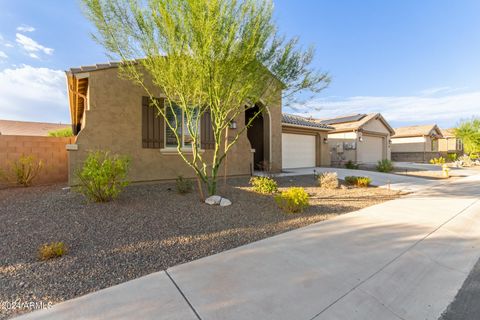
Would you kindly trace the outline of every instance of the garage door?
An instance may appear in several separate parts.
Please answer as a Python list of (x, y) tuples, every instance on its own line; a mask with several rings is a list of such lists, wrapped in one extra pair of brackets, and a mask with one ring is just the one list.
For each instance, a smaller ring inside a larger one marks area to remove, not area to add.
[(380, 137), (373, 136), (363, 135), (363, 141), (359, 143), (360, 149), (358, 153), (358, 158), (361, 163), (377, 163), (378, 161), (383, 159), (384, 142), (384, 138)]
[(308, 135), (292, 134), (282, 133), (282, 160), (283, 168), (296, 168), (315, 167), (315, 136)]

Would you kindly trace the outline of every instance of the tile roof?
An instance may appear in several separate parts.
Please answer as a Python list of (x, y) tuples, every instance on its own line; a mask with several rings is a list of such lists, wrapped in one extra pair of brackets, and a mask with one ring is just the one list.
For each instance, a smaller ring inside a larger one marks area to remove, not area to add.
[(430, 124), (428, 125), (418, 125), (395, 128), (395, 135), (391, 137), (393, 138), (404, 137), (427, 136), (432, 134), (432, 131), (436, 131), (436, 135), (441, 137), (442, 135), (441, 131), (440, 130), (436, 124)]
[(382, 116), (380, 113), (371, 113), (369, 114), (359, 114), (343, 116), (334, 118), (317, 120), (318, 122), (332, 126), (335, 130), (331, 133), (342, 132), (358, 130), (368, 122), (373, 119), (378, 119), (382, 122), (393, 135), (394, 131)]
[(72, 68), (68, 71), (74, 74), (84, 72), (88, 72), (93, 71), (106, 69), (113, 68), (117, 68), (120, 64), (120, 62), (108, 62), (110, 63), (105, 63), (92, 65), (76, 67), (77, 68)]
[(0, 135), (13, 135), (36, 136), (48, 136), (49, 131), (61, 129), (70, 127), (70, 125), (68, 124), (45, 123), (37, 122), (14, 121), (12, 120), (0, 120)]
[(326, 124), (321, 123), (313, 119), (295, 115), (283, 113), (282, 116), (282, 123), (288, 125), (288, 124), (292, 125), (305, 127), (317, 129), (328, 130), (333, 130), (334, 128)]

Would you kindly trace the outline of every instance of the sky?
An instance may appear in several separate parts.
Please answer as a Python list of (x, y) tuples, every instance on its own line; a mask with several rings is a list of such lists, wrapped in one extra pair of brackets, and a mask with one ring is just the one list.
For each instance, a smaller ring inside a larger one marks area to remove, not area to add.
[[(330, 86), (307, 101), (283, 108), (285, 112), (324, 118), (349, 114), (379, 112), (395, 127), (407, 125), (436, 123), (442, 127), (454, 127), (460, 120), (480, 115), (480, 0), (408, 0), (396, 1), (374, 0), (275, 0), (275, 18), (280, 32), (288, 37), (299, 36), (302, 47), (315, 46), (316, 53), (313, 65), (316, 69), (328, 72), (333, 80)], [(1, 0), (0, 5), (0, 119), (69, 123), (69, 117), (65, 71), (72, 67), (108, 62), (104, 49), (91, 39), (93, 28), (88, 20), (83, 17), (79, 0)]]

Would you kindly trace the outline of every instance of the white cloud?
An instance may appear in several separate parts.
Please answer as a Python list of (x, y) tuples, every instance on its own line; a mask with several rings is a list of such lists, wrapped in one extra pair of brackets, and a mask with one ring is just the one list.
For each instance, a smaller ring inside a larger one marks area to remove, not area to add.
[(469, 118), (474, 115), (480, 116), (480, 90), (463, 92), (449, 88), (437, 88), (436, 90), (432, 89), (423, 90), (421, 95), (403, 96), (357, 96), (345, 98), (333, 97), (312, 100), (304, 104), (300, 104), (294, 105), (292, 109), (295, 113), (303, 115), (309, 115), (319, 118), (325, 118), (348, 114), (381, 112), (388, 121), (399, 124), (408, 124), (437, 123), (444, 126), (450, 126), (455, 124), (461, 119)]
[(54, 51), (54, 49), (46, 47), (40, 44), (31, 38), (19, 33), (16, 33), (16, 41), (19, 45), (23, 47), (26, 52), (31, 56), (32, 52), (37, 57), (39, 56), (35, 53), (42, 52), (48, 55), (52, 55)]
[(20, 26), (15, 29), (20, 32), (25, 32), (23, 33), (30, 32), (34, 32), (36, 29), (34, 27), (27, 25), (24, 24)]
[(15, 47), (14, 46), (13, 44), (9, 43), (5, 43), (5, 46), (11, 48)]
[(6, 119), (29, 120), (34, 121), (69, 122), (69, 117), (67, 93), (65, 75), (63, 71), (44, 68), (36, 68), (28, 65), (24, 65), (18, 68), (0, 71), (0, 119)]
[(8, 56), (5, 52), (1, 51), (0, 52), (0, 61), (8, 58)]

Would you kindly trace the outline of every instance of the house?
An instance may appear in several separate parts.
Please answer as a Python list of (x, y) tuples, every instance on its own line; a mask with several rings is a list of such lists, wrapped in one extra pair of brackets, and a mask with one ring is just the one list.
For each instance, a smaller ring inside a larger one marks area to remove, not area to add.
[(70, 126), (66, 124), (47, 123), (41, 122), (13, 121), (15, 120), (0, 120), (0, 135), (8, 135), (31, 136), (48, 136), (49, 131), (54, 131), (67, 128)]
[[(144, 89), (119, 76), (118, 63), (109, 63), (70, 69), (67, 73), (68, 91), (72, 128), (75, 135), (75, 144), (69, 146), (69, 184), (77, 184), (74, 172), (81, 167), (89, 152), (95, 150), (108, 150), (113, 153), (130, 156), (131, 162), (129, 174), (130, 181), (147, 181), (176, 179), (179, 175), (189, 178), (194, 176), (193, 171), (177, 153), (177, 142), (172, 132), (165, 124), (164, 118), (157, 115), (154, 108), (150, 107)], [(282, 167), (282, 128), (281, 87), (275, 93), (276, 98), (272, 105), (265, 106), (266, 111), (254, 120), (252, 126), (247, 129), (247, 134), (243, 134), (231, 150), (224, 163), (229, 176), (248, 175), (263, 163), (268, 163), (271, 171), (280, 171)], [(207, 159), (213, 152), (213, 136), (211, 132), (211, 122), (209, 114), (205, 113), (200, 122), (202, 156)], [(238, 116), (229, 130), (229, 136), (232, 137), (243, 128), (253, 114), (261, 106), (258, 104)], [(187, 130), (180, 128), (183, 150), (188, 154), (190, 140)], [(164, 97), (158, 88), (153, 86), (146, 73), (145, 80), (150, 91), (162, 102)], [(177, 117), (184, 117), (179, 108)]]
[(330, 166), (330, 155), (328, 145), (328, 132), (334, 129), (332, 127), (309, 118), (288, 114), (283, 114), (282, 119), (282, 161), (283, 169), (299, 168), (303, 168), (319, 166)]
[(319, 123), (333, 127), (334, 129), (328, 133), (328, 144), (330, 151), (332, 165), (342, 165), (346, 162), (351, 161), (355, 163), (369, 165), (376, 164), (378, 161), (391, 158), (390, 139), (394, 132), (392, 128), (380, 113), (373, 113), (369, 114), (357, 114), (344, 116), (328, 119), (319, 119)]
[(454, 130), (456, 129), (451, 128), (449, 129), (441, 129), (442, 134), (443, 138), (440, 138), (438, 142), (439, 151), (443, 154), (455, 154), (460, 155), (464, 154), (463, 143), (461, 139), (456, 137)]
[(439, 151), (439, 140), (443, 138), (440, 128), (435, 124), (428, 125), (418, 125), (395, 128), (395, 134), (392, 138), (392, 159), (396, 161), (427, 162), (434, 158), (438, 157), (441, 155)]

